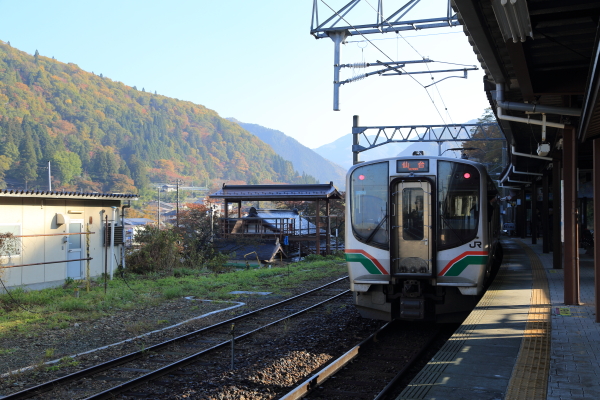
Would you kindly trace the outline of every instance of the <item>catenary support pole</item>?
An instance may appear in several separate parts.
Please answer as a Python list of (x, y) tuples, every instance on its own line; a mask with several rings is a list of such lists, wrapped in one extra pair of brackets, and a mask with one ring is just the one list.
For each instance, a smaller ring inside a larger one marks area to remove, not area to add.
[(334, 31), (328, 33), (329, 37), (333, 40), (334, 44), (334, 82), (333, 105), (333, 111), (340, 111), (339, 100), (340, 78), (341, 62), (341, 45), (348, 35), (347, 31)]
[[(353, 165), (355, 165), (359, 163), (359, 152), (356, 148), (359, 144), (359, 137), (360, 133), (356, 132), (355, 133), (355, 129), (353, 129), (353, 150), (352, 148), (353, 154)], [(353, 119), (353, 128), (358, 128), (359, 124), (359, 116), (354, 114)]]

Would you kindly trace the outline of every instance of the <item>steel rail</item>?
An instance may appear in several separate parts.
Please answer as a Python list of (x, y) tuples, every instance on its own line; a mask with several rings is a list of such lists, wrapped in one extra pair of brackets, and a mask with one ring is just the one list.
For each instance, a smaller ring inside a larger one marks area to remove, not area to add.
[(335, 284), (349, 277), (345, 276), (336, 280), (311, 290), (282, 301), (263, 307), (259, 309), (189, 333), (151, 346), (142, 350), (127, 354), (117, 358), (73, 373), (9, 395), (1, 398), (4, 400), (13, 400), (30, 398), (53, 389), (58, 385), (62, 385), (89, 375), (95, 374), (142, 357), (149, 351), (154, 351), (208, 331), (221, 327), (257, 314), (263, 311), (280, 306)]
[(326, 367), (306, 380), (294, 389), (281, 398), (280, 400), (296, 400), (301, 398), (332, 376), (351, 361), (359, 354), (361, 347), (362, 347), (374, 338), (381, 332), (390, 325), (391, 322), (388, 322), (372, 334), (341, 356), (327, 365)]
[[(389, 326), (392, 322), (388, 322), (379, 329), (343, 355), (330, 363), (323, 369), (306, 380), (284, 396), (279, 400), (297, 400), (307, 395), (353, 360), (360, 354), (361, 347), (363, 347)], [(425, 345), (407, 361), (407, 363), (388, 383), (377, 395), (374, 400), (382, 400), (388, 392), (394, 385), (414, 364), (429, 347), (438, 335), (438, 333), (429, 338)]]
[[(114, 399), (116, 395), (165, 375), (171, 372), (194, 362), (199, 358), (209, 353), (224, 347), (231, 345), (231, 339), (187, 357), (183, 359), (159, 369), (129, 381), (105, 391), (86, 398), (86, 400)], [(328, 299), (313, 305), (305, 309), (282, 318), (236, 337), (235, 340), (239, 340), (296, 316), (303, 314), (313, 309), (347, 294), (351, 291), (347, 290)]]

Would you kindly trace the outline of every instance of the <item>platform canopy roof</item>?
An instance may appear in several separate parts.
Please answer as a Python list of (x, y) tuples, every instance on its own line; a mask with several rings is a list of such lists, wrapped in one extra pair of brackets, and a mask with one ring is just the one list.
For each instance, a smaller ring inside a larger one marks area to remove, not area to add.
[[(491, 106), (497, 116), (497, 84), (503, 84), (503, 101), (573, 109), (581, 111), (581, 117), (560, 113), (548, 113), (546, 120), (576, 128), (580, 142), (600, 136), (599, 59), (599, 31), (600, 2), (596, 0), (520, 0), (506, 2), (507, 6), (518, 5), (516, 13), (530, 23), (530, 28), (526, 23), (521, 37), (511, 37), (510, 31), (502, 28), (503, 20), (502, 14), (513, 10), (504, 10), (500, 0), (483, 1), (475, 0), (453, 0), (453, 6), (485, 73), (483, 85)], [(513, 155), (512, 145), (516, 152), (537, 155), (537, 148), (542, 136), (542, 126), (504, 120), (498, 120), (507, 139), (511, 156), (510, 162), (517, 170), (541, 172), (550, 161)], [(560, 142), (563, 130), (550, 126), (547, 130), (547, 140), (551, 146), (549, 157), (562, 157)], [(591, 146), (580, 146), (578, 168), (591, 168)], [(541, 120), (541, 115), (530, 115), (523, 111), (503, 110), (504, 114), (515, 117)], [(517, 180), (536, 179), (520, 175)]]
[(307, 201), (334, 199), (342, 199), (342, 196), (331, 181), (329, 184), (305, 184), (289, 185), (285, 184), (275, 185), (228, 185), (224, 184), (220, 190), (208, 196), (211, 199), (223, 199), (228, 202), (241, 201), (296, 201), (309, 200)]

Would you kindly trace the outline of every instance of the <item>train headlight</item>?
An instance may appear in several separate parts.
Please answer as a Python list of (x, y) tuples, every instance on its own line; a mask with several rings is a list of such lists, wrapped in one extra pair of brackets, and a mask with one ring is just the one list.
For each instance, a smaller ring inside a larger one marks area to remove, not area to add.
[(417, 268), (413, 266), (413, 267), (410, 268), (410, 272), (412, 273), (416, 273), (417, 272)]

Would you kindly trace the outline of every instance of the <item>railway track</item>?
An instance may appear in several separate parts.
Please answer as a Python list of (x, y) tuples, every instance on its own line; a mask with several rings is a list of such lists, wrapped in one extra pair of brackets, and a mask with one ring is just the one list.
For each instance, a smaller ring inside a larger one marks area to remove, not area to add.
[(409, 324), (396, 321), (386, 324), (359, 344), (299, 385), (280, 399), (285, 400), (294, 400), (302, 398), (335, 400), (340, 399), (370, 399), (381, 400), (394, 397), (389, 394), (398, 391), (398, 383), (405, 378), (407, 374), (413, 373), (412, 368), (425, 357), (429, 360), (433, 343), (448, 336), (450, 331), (454, 331), (455, 326), (440, 328), (433, 324)]
[(339, 288), (347, 276), (320, 287), (263, 308), (235, 317), (187, 334), (53, 380), (7, 395), (3, 399), (53, 398), (58, 399), (97, 399), (114, 398), (119, 395), (140, 398), (154, 396), (149, 392), (133, 392), (132, 389), (151, 381), (158, 382), (158, 386), (173, 383), (169, 377), (185, 376), (190, 373), (184, 368), (189, 365), (211, 369), (218, 365), (233, 365), (235, 358), (227, 357), (228, 354), (242, 354), (246, 349), (236, 344), (243, 342), (249, 347), (249, 339), (279, 324), (286, 324), (289, 320), (324, 304), (346, 295), (350, 291)]

